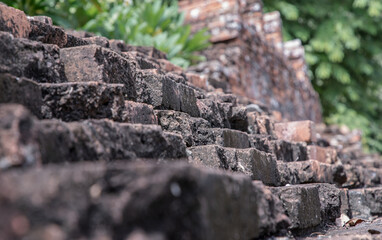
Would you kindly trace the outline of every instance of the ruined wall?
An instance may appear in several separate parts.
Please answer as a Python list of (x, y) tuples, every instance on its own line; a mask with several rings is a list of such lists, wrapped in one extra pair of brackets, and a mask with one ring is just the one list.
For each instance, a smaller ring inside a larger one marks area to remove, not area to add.
[(304, 58), (304, 49), (299, 40), (283, 43), (282, 38), (282, 22), (278, 12), (264, 14), (262, 10), (262, 0), (250, 0), (246, 1), (240, 0), (209, 0), (205, 1), (195, 0), (181, 0), (179, 4), (182, 10), (186, 12), (186, 22), (192, 25), (193, 32), (207, 27), (212, 37), (211, 41), (213, 45), (202, 53), (207, 57), (208, 61), (190, 69), (193, 71), (206, 74), (210, 84), (216, 88), (221, 88), (226, 92), (230, 92), (253, 99), (263, 103), (271, 109), (281, 112), (285, 119), (294, 120), (312, 120), (318, 122), (322, 122), (321, 108), (318, 95), (313, 89), (306, 71), (307, 67)]
[[(209, 85), (214, 78), (184, 71), (167, 60), (165, 54), (151, 47), (139, 47), (83, 32), (69, 31), (53, 25), (49, 17), (28, 17), (23, 12), (0, 4), (0, 239), (61, 240), (70, 239), (145, 240), (216, 240), (282, 238), (313, 236), (332, 228), (337, 239), (347, 239), (352, 230), (342, 226), (346, 217), (368, 220), (361, 228), (352, 228), (359, 239), (370, 239), (370, 228), (375, 233), (382, 232), (381, 219), (376, 220), (374, 216), (382, 216), (382, 161), (380, 157), (362, 153), (360, 133), (345, 128), (329, 127), (309, 121), (280, 122), (266, 107), (251, 99), (225, 93)], [(222, 68), (215, 73), (235, 73), (225, 82), (216, 77), (216, 83), (246, 95), (246, 82), (251, 83), (253, 79), (235, 76), (263, 71), (269, 79), (262, 79), (263, 89), (254, 83), (252, 89), (281, 95), (277, 103), (295, 92), (288, 81), (305, 75), (286, 76), (280, 81), (272, 82), (271, 69), (278, 72), (274, 75), (293, 74), (285, 67), (287, 62), (277, 56), (281, 48), (266, 48), (262, 39), (248, 32), (227, 43), (216, 44), (211, 51), (221, 51), (226, 54), (215, 63)], [(257, 58), (256, 64), (238, 65), (246, 54)], [(250, 46), (256, 40), (260, 47), (257, 56)], [(281, 93), (285, 87), (291, 91), (284, 95), (275, 91), (278, 84)], [(284, 49), (292, 49), (299, 45), (290, 43)], [(299, 106), (292, 103), (290, 109), (295, 110)], [(299, 54), (291, 55), (291, 59), (298, 59)], [(214, 66), (210, 60), (205, 67)], [(289, 109), (281, 102), (280, 108)], [(280, 38), (272, 36), (267, 41)]]

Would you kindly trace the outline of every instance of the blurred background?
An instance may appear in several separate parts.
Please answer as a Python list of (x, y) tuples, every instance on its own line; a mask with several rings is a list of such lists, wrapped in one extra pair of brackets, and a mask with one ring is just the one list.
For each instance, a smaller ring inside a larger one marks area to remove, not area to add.
[[(283, 21), (283, 29), (284, 41), (299, 38), (304, 43), (306, 54), (306, 60), (309, 65), (309, 75), (316, 90), (320, 96), (326, 124), (344, 124), (352, 129), (356, 128), (363, 131), (363, 143), (367, 151), (382, 153), (382, 0), (323, 0), (317, 1), (295, 0), (263, 0), (265, 11), (269, 12), (276, 10), (280, 11)], [(197, 52), (209, 46), (209, 37), (204, 30), (191, 35), (191, 27), (184, 25), (184, 14), (179, 12), (178, 5), (176, 0), (56, 0), (4, 0), (6, 4), (22, 10), (29, 15), (43, 15), (50, 16), (56, 25), (69, 29), (83, 30), (91, 32), (113, 39), (121, 39), (129, 44), (136, 45), (153, 46), (166, 53), (171, 62), (185, 68), (204, 60)]]

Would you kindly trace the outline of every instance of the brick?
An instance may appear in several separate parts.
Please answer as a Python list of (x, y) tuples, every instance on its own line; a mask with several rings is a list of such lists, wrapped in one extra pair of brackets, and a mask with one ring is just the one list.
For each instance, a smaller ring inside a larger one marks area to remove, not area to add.
[(89, 45), (92, 44), (94, 44), (100, 46), (104, 48), (110, 48), (110, 44), (108, 39), (106, 37), (98, 36), (95, 36), (91, 37), (83, 38), (83, 40), (87, 41)]
[(314, 184), (318, 186), (320, 202), (321, 216), (322, 221), (328, 223), (334, 223), (341, 215), (341, 211), (342, 205), (346, 204), (342, 202), (341, 195), (341, 189), (337, 188), (335, 185), (324, 183), (320, 184)]
[(125, 108), (122, 114), (122, 121), (125, 122), (131, 123), (150, 124), (157, 124), (157, 119), (154, 113), (153, 107), (151, 105), (129, 101), (125, 101)]
[(0, 89), (3, 94), (0, 97), (0, 103), (18, 103), (25, 106), (35, 115), (39, 118), (47, 119), (56, 118), (66, 121), (75, 121), (92, 118), (96, 119), (109, 118), (118, 121), (124, 121), (123, 111), (124, 99), (123, 94), (124, 86), (121, 84), (108, 84), (97, 82), (43, 83), (38, 84), (33, 81), (23, 78), (18, 78), (8, 74), (0, 74)]
[(48, 44), (54, 44), (61, 48), (65, 46), (67, 43), (67, 36), (65, 32), (62, 28), (54, 26), (50, 23), (46, 23), (40, 20), (36, 20), (32, 18), (29, 19), (29, 20), (31, 28), (31, 31), (28, 37), (32, 40), (37, 41)]
[(89, 43), (88, 41), (70, 34), (67, 34), (67, 42), (65, 46), (63, 47), (65, 48), (76, 47), (80, 46), (89, 45)]
[(55, 45), (45, 44), (21, 38), (14, 38), (10, 33), (0, 32), (0, 52), (2, 53), (0, 56), (0, 73), (9, 73), (18, 77), (25, 77), (37, 82), (51, 82), (49, 83), (63, 82), (67, 81), (64, 70), (64, 66), (60, 58), (60, 49)]
[(309, 161), (291, 162), (286, 163), (282, 162), (277, 162), (277, 168), (279, 172), (280, 178), (280, 185), (292, 184), (315, 183), (326, 183), (337, 184), (342, 185), (346, 180), (346, 173), (342, 165), (332, 165), (323, 163), (313, 160), (307, 160)]
[(83, 119), (87, 119), (91, 118), (96, 119), (109, 118), (118, 121), (122, 121), (124, 120), (122, 115), (124, 99), (124, 84), (108, 84), (101, 82), (69, 82), (67, 83), (49, 84), (51, 83), (40, 84), (41, 92), (43, 103), (41, 107), (41, 117), (46, 119), (57, 118), (66, 121), (77, 121)]
[(229, 171), (243, 173), (252, 177), (252, 179), (262, 181), (265, 185), (279, 186), (279, 178), (275, 159), (269, 154), (257, 150), (253, 148), (243, 149), (237, 149), (224, 147), (217, 145), (203, 145), (205, 146), (200, 146), (188, 148), (189, 154), (189, 161), (198, 166), (206, 166), (211, 168), (228, 170)]
[(364, 189), (366, 201), (370, 209), (370, 213), (373, 215), (381, 215), (382, 213), (382, 187), (376, 187), (372, 188), (366, 188)]
[(337, 152), (334, 148), (326, 147), (326, 148), (313, 145), (309, 145), (311, 146), (307, 146), (308, 156), (308, 158), (314, 160), (318, 160), (319, 162), (332, 164), (336, 162), (337, 160)]
[(247, 115), (248, 127), (248, 131), (252, 134), (254, 134), (273, 135), (274, 129), (274, 125), (269, 116), (255, 112), (248, 112)]
[(189, 87), (184, 84), (179, 82), (170, 75), (164, 75), (158, 74), (157, 70), (146, 70), (142, 71), (138, 71), (137, 74), (136, 85), (137, 83), (137, 101), (147, 103), (157, 107), (161, 106), (166, 109), (180, 111), (190, 114), (190, 116), (195, 117), (199, 117), (200, 113), (197, 105), (197, 101), (195, 93), (195, 90)]
[(159, 63), (160, 69), (166, 72), (171, 72), (182, 73), (184, 69), (172, 63), (168, 60), (164, 59), (158, 59), (157, 62)]
[(126, 98), (131, 99), (136, 99), (135, 80), (136, 67), (137, 63), (132, 60), (123, 57), (119, 54), (108, 49), (95, 45), (88, 45), (84, 46), (60, 49), (61, 59), (65, 66), (65, 74), (69, 82), (87, 82), (92, 81), (108, 83), (120, 83), (125, 85), (125, 90)]
[[(287, 228), (290, 222), (283, 213), (281, 202), (264, 185), (245, 176), (231, 175), (226, 173), (196, 168), (186, 164), (175, 164), (162, 165), (143, 163), (133, 163), (117, 162), (112, 164), (96, 163), (84, 163), (58, 166), (52, 165), (44, 169), (35, 168), (29, 169), (21, 174), (13, 171), (0, 175), (0, 211), (4, 213), (0, 219), (0, 230), (5, 238), (11, 239), (18, 236), (11, 226), (12, 220), (22, 218), (24, 222), (33, 223), (23, 234), (34, 236), (38, 239), (44, 239), (44, 233), (52, 232), (51, 228), (65, 237), (78, 236), (96, 236), (101, 233), (105, 236), (119, 236), (125, 240), (135, 229), (144, 229), (149, 232), (155, 232), (164, 236), (173, 236), (176, 240), (186, 236), (196, 240), (209, 239), (236, 239), (257, 238), (261, 236), (276, 233)], [(219, 201), (215, 201), (218, 195)], [(150, 224), (146, 223), (150, 218)]]
[(31, 28), (28, 20), (26, 15), (21, 11), (11, 7), (9, 7), (4, 4), (0, 4), (0, 31), (8, 32), (12, 34), (14, 37), (19, 38), (27, 38), (31, 30)]
[(227, 129), (214, 129), (213, 132), (216, 137), (216, 142), (220, 145), (225, 147), (238, 148), (248, 148), (250, 147), (248, 135), (245, 133), (240, 131)]
[(195, 144), (194, 139), (197, 139), (198, 129), (205, 128), (211, 128), (209, 122), (204, 119), (200, 118), (194, 118), (186, 113), (176, 111), (166, 110), (156, 110), (155, 113), (158, 119), (158, 123), (162, 128), (164, 130), (182, 135), (184, 141), (187, 147), (193, 146), (199, 144)]
[(40, 149), (37, 143), (38, 132), (35, 123), (36, 120), (30, 112), (20, 105), (14, 104), (0, 104), (0, 170), (17, 166), (37, 164), (41, 162)]
[(350, 190), (348, 191), (349, 205), (352, 219), (353, 218), (359, 218), (367, 220), (372, 220), (372, 218), (370, 208), (367, 203), (367, 202), (365, 194), (364, 189), (353, 189), (355, 190)]
[(208, 80), (206, 76), (193, 73), (186, 73), (186, 75), (188, 82), (194, 86), (204, 90), (208, 90)]
[(321, 223), (321, 218), (320, 199), (318, 186), (314, 185), (297, 185), (293, 186), (271, 188), (272, 193), (279, 196), (283, 204), (284, 209), (291, 222), (290, 228), (295, 230), (298, 229), (304, 229), (311, 228), (317, 226)]
[(281, 140), (274, 140), (268, 135), (251, 135), (252, 141), (253, 146), (265, 152), (274, 154), (278, 160), (286, 162), (302, 161), (309, 160), (307, 152), (307, 147), (305, 143), (296, 142), (292, 142)]
[(0, 103), (15, 103), (24, 105), (26, 107), (34, 114), (38, 117), (41, 117), (41, 108), (43, 104), (42, 97), (41, 89), (39, 85), (35, 82), (25, 78), (19, 78), (9, 74), (0, 74), (0, 92), (3, 94), (0, 94)]
[(280, 178), (279, 173), (277, 170), (277, 164), (275, 158), (270, 154), (265, 153), (260, 151), (256, 149), (248, 149), (239, 151), (242, 153), (246, 152), (249, 156), (249, 162), (251, 163), (252, 167), (252, 174), (253, 179), (257, 180), (261, 180), (264, 184), (274, 186), (279, 186), (280, 182)]
[(218, 102), (215, 101), (210, 99), (197, 99), (197, 106), (201, 115), (199, 116), (205, 119), (209, 122), (211, 123), (212, 127), (220, 128), (225, 127), (223, 126), (228, 127), (227, 125), (225, 126), (226, 119), (224, 119), (224, 113), (221, 108), (221, 107)]
[(68, 161), (69, 162), (77, 161), (100, 160), (129, 160), (137, 158), (170, 158), (179, 159), (186, 156), (185, 146), (180, 135), (168, 134), (163, 133), (159, 125), (149, 125), (118, 123), (107, 120), (89, 120), (81, 122), (74, 122), (66, 123), (54, 120), (46, 120), (40, 122), (39, 141), (42, 151), (42, 155), (43, 163), (58, 162)]
[(190, 152), (189, 162), (197, 166), (206, 166), (210, 168), (218, 169), (222, 169), (232, 171), (238, 171), (238, 164), (236, 156), (236, 152), (235, 149), (229, 148), (224, 148), (220, 146), (216, 145), (207, 145), (203, 146), (192, 147), (186, 150)]
[(309, 143), (316, 142), (316, 133), (314, 123), (311, 121), (294, 121), (296, 122), (276, 123), (275, 124), (275, 133), (278, 138), (283, 140), (290, 141), (301, 142), (305, 142)]

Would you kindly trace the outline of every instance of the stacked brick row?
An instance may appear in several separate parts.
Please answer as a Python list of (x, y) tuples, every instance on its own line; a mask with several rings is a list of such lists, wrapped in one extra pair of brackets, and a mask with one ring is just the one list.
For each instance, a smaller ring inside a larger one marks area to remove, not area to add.
[[(119, 40), (111, 40), (81, 32), (66, 31), (53, 25), (48, 17), (28, 17), (22, 12), (0, 4), (0, 209), (0, 231), (3, 239), (186, 239), (250, 239), (268, 236), (296, 236), (336, 222), (342, 216), (371, 218), (382, 213), (380, 168), (354, 165), (354, 159), (345, 162), (338, 156), (345, 156), (333, 143), (323, 144), (326, 135), (317, 135), (312, 121), (278, 122), (267, 107), (255, 101), (217, 90), (207, 84), (212, 79), (195, 73), (186, 72), (170, 63), (164, 54), (153, 48), (130, 46)], [(355, 185), (353, 179), (363, 173)], [(367, 174), (376, 176), (371, 182)]]
[(282, 21), (278, 12), (263, 14), (262, 0), (210, 0), (206, 1), (192, 0), (179, 0), (180, 10), (186, 11), (186, 22), (192, 25), (194, 31), (206, 28), (211, 35), (212, 46), (208, 50), (203, 52), (209, 61), (189, 70), (207, 75), (211, 80), (210, 84), (216, 88), (220, 88), (225, 92), (231, 92), (235, 94), (257, 100), (263, 103), (272, 110), (281, 112), (284, 118), (291, 120), (311, 120), (320, 123), (322, 119), (321, 109), (317, 93), (313, 89), (307, 74), (303, 48), (300, 42), (296, 41), (283, 43), (282, 34)]

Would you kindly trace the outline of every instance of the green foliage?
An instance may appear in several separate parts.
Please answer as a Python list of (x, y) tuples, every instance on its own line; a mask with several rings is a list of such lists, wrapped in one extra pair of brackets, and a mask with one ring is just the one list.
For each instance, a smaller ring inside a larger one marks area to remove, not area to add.
[(303, 42), (306, 52), (306, 59), (310, 67), (310, 75), (314, 86), (320, 95), (325, 117), (328, 123), (345, 124), (353, 128), (358, 128), (362, 130), (365, 138), (364, 143), (368, 150), (382, 152), (382, 120), (381, 116), (382, 110), (382, 43), (381, 39), (382, 33), (382, 2), (378, 0), (346, 0), (338, 1), (324, 0), (316, 1), (294, 0), (263, 0), (267, 11), (279, 10), (282, 14), (285, 40), (300, 38)]
[(167, 53), (170, 60), (174, 63), (183, 67), (187, 67), (193, 63), (204, 59), (193, 52), (205, 49), (209, 44), (208, 40), (209, 36), (203, 31), (199, 31), (191, 37), (191, 26), (183, 26), (184, 18), (184, 14), (178, 12), (177, 1), (168, 1), (164, 3), (160, 1), (147, 0), (145, 1), (138, 1), (129, 5), (114, 5), (108, 12), (104, 12), (88, 22), (83, 29), (111, 38), (122, 39), (130, 44), (137, 45), (153, 46), (162, 51)]
[(170, 61), (182, 67), (185, 67), (205, 59), (194, 53), (209, 46), (208, 36), (204, 30), (191, 35), (191, 26), (184, 25), (184, 14), (178, 11), (177, 1), (173, 0), (138, 0), (124, 1), (120, 0), (116, 1), (108, 0), (107, 1), (95, 0), (89, 1), (83, 0), (7, 0), (4, 2), (9, 5), (20, 9), (24, 11), (29, 15), (46, 15), (51, 17), (55, 24), (68, 28), (86, 30), (113, 39), (121, 39), (132, 45), (153, 46), (162, 51), (166, 52)]

